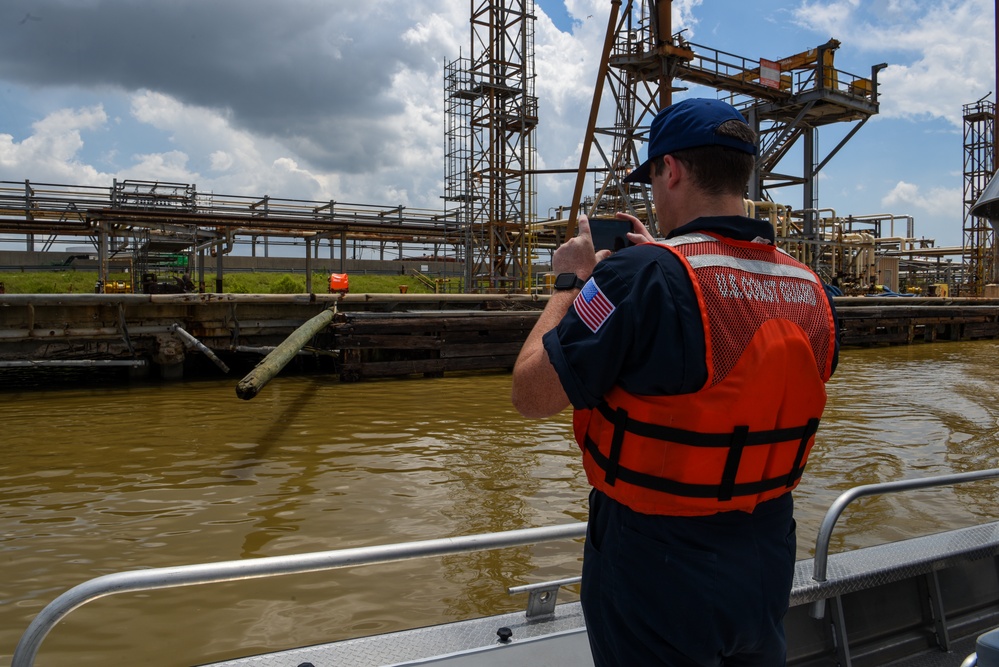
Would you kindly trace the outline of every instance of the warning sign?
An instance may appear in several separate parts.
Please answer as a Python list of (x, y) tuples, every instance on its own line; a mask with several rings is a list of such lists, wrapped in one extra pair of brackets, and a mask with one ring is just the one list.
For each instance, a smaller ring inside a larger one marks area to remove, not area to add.
[(759, 80), (762, 85), (779, 90), (780, 84), (780, 78), (781, 68), (778, 62), (767, 60), (760, 58), (760, 69)]

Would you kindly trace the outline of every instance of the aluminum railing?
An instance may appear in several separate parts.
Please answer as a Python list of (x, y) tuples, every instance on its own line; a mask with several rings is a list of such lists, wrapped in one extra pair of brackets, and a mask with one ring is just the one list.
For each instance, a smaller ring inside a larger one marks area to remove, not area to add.
[[(841, 494), (828, 509), (817, 534), (813, 569), (813, 579), (820, 583), (826, 581), (829, 544), (832, 532), (839, 517), (850, 503), (859, 498), (874, 495), (879, 495), (932, 487), (946, 486), (999, 477), (999, 468), (916, 479), (903, 480), (855, 487)], [(824, 616), (825, 600), (814, 601), (811, 615), (818, 620)]]
[(80, 606), (100, 598), (116, 594), (329, 570), (346, 567), (520, 546), (542, 542), (585, 537), (586, 523), (569, 524), (413, 542), (271, 557), (113, 573), (89, 580), (66, 591), (42, 609), (23, 634), (13, 654), (11, 667), (29, 667), (33, 664), (41, 643), (56, 624)]

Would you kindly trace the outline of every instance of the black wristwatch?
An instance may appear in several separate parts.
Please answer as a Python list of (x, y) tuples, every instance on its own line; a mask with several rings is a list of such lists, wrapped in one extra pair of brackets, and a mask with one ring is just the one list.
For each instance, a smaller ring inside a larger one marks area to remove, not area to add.
[(556, 278), (554, 284), (554, 290), (567, 290), (577, 288), (581, 289), (585, 284), (587, 282), (579, 278), (573, 273), (560, 273)]

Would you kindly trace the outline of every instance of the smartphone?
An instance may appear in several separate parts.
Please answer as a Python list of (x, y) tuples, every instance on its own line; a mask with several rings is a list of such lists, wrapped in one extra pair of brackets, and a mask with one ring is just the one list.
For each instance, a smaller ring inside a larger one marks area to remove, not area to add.
[(595, 251), (606, 249), (615, 251), (634, 244), (627, 238), (627, 233), (632, 231), (631, 221), (608, 217), (592, 217), (588, 219)]

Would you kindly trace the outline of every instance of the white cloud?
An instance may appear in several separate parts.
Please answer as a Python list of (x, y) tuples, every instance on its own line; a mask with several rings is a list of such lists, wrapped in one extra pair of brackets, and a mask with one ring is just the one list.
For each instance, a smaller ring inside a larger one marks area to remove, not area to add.
[(0, 167), (16, 169), (35, 180), (54, 180), (59, 181), (72, 178), (71, 183), (85, 185), (105, 184), (100, 181), (109, 179), (95, 168), (80, 161), (79, 154), (84, 145), (83, 132), (102, 128), (109, 118), (100, 104), (89, 108), (57, 110), (32, 125), (33, 133), (20, 142), (15, 142), (11, 134), (0, 134)]
[(961, 189), (936, 187), (925, 192), (917, 185), (903, 181), (899, 181), (890, 192), (881, 199), (882, 206), (890, 210), (914, 208), (933, 216), (949, 214), (959, 219), (962, 214), (962, 201), (963, 193)]
[[(159, 153), (134, 156), (134, 164), (123, 166), (121, 172), (131, 178), (196, 184), (199, 190), (238, 195), (270, 195), (285, 198), (314, 199), (324, 201), (334, 197), (327, 186), (330, 179), (301, 168), (293, 152), (274, 139), (260, 137), (233, 126), (229, 112), (186, 105), (167, 95), (144, 90), (132, 98), (132, 113), (134, 118), (144, 125), (164, 133), (175, 150)], [(203, 163), (203, 169), (195, 168), (191, 163)]]
[(694, 10), (702, 4), (702, 0), (676, 0), (672, 3), (673, 21), (674, 32), (678, 32), (681, 28), (687, 28), (690, 34), (694, 33), (698, 22)]
[[(467, 56), (470, 41), (467, 37), (468, 16), (465, 12), (461, 12), (462, 16), (456, 16), (456, 5), (450, 4), (452, 12), (448, 14), (438, 11), (417, 20), (414, 25), (403, 32), (402, 38), (409, 43), (432, 47), (435, 52), (441, 54), (451, 54), (454, 58), (460, 52)], [(446, 4), (442, 9), (449, 9)]]
[(220, 150), (216, 150), (210, 154), (209, 159), (212, 170), (217, 171), (227, 171), (234, 165), (234, 161), (231, 155), (224, 151)]
[(947, 0), (931, 3), (918, 3), (911, 0), (892, 0), (886, 3), (862, 3), (857, 0), (840, 0), (831, 2), (805, 2), (793, 13), (797, 22), (824, 35), (849, 35), (850, 48), (875, 53), (885, 58), (889, 66), (879, 74), (881, 115), (890, 118), (943, 118), (956, 127), (962, 127), (962, 104), (973, 102), (989, 92), (994, 82), (994, 58), (982, 56), (992, 53), (994, 21), (994, 6), (990, 0)]
[(796, 21), (802, 25), (817, 32), (833, 35), (838, 34), (843, 34), (842, 29), (853, 17), (854, 13), (859, 5), (859, 0), (846, 0), (820, 1), (810, 2), (806, 0), (793, 13)]
[(188, 155), (181, 151), (168, 151), (167, 152), (139, 155), (134, 156), (135, 162), (129, 168), (128, 172), (129, 178), (137, 180), (191, 183), (197, 181), (197, 175), (192, 173), (187, 170)]
[(580, 107), (587, 113), (592, 99), (599, 49), (578, 49), (579, 38), (559, 30), (548, 20), (539, 22), (536, 47), (536, 93), (539, 99), (550, 111), (549, 119), (578, 116)]

